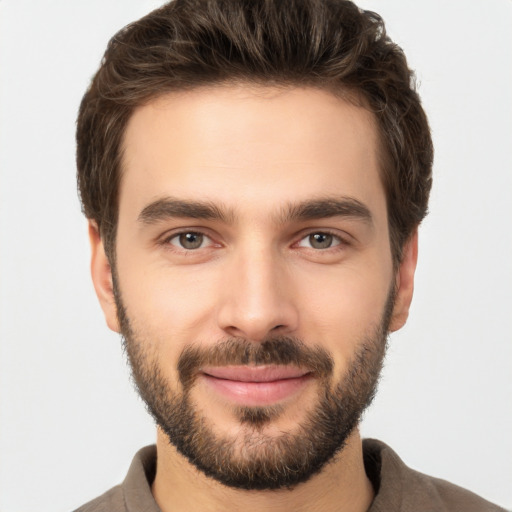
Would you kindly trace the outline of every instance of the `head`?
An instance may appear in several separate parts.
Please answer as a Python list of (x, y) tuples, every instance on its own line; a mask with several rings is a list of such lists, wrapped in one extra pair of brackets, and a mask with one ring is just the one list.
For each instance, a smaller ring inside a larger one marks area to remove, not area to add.
[(350, 1), (289, 0), (285, 2), (199, 1), (175, 1), (167, 4), (121, 30), (110, 41), (101, 65), (81, 103), (77, 128), (78, 186), (85, 216), (96, 221), (110, 259), (114, 257), (120, 185), (123, 139), (128, 121), (136, 108), (169, 92), (186, 91), (207, 85), (240, 83), (277, 86), (307, 86), (330, 91), (362, 105), (372, 113), (377, 124), (381, 178), (386, 192), (390, 237), (394, 264), (399, 262), (402, 248), (426, 214), (431, 182), (433, 151), (427, 119), (414, 86), (414, 76), (401, 49), (387, 37), (383, 21), (376, 13), (361, 10)]
[(432, 149), (428, 125), (402, 51), (387, 38), (381, 18), (344, 1), (174, 1), (122, 30), (111, 40), (101, 66), (81, 104), (77, 128), (79, 189), (85, 214), (89, 217), (93, 252), (93, 279), (110, 328), (122, 333), (137, 386), (159, 426), (179, 452), (196, 467), (226, 485), (251, 489), (277, 488), (304, 482), (340, 453), (374, 394), (389, 332), (403, 326), (411, 299), (416, 258), (416, 228), (426, 213), (431, 180)]

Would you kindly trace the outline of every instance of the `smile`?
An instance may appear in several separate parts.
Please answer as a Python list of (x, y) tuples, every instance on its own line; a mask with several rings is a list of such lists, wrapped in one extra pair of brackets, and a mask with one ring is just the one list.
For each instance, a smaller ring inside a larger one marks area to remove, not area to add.
[(309, 381), (313, 378), (310, 372), (293, 366), (229, 366), (225, 367), (207, 367), (202, 369), (201, 377), (208, 387), (214, 392), (221, 395), (228, 400), (244, 406), (269, 406), (292, 396), (302, 390)]

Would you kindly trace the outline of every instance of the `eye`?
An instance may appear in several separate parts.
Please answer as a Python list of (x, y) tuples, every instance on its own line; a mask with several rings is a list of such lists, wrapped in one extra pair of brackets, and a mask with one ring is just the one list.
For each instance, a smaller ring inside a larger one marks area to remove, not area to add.
[(319, 250), (328, 249), (340, 245), (342, 242), (340, 238), (332, 234), (324, 232), (316, 232), (310, 234), (302, 239), (299, 243), (299, 247), (307, 247)]
[(211, 244), (211, 240), (203, 234), (198, 232), (184, 232), (175, 235), (168, 239), (168, 243), (172, 245), (181, 249), (190, 250), (194, 250), (206, 247)]

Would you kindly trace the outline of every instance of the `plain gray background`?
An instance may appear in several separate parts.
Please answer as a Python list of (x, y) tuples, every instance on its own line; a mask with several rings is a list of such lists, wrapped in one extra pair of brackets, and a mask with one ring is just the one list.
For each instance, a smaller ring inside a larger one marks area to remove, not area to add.
[[(150, 0), (0, 0), (0, 512), (68, 511), (122, 480), (135, 450), (154, 440), (154, 427), (131, 387), (118, 337), (107, 330), (89, 278), (86, 224), (80, 213), (75, 184), (74, 145), (75, 118), (80, 98), (98, 65), (106, 43), (116, 30), (160, 4)], [(512, 307), (512, 70), (512, 0), (450, 0), (446, 1), (366, 0), (360, 4), (382, 14), (392, 37), (404, 48), (411, 66), (417, 70), (421, 94), (431, 123), (436, 148), (435, 179), (430, 215), (422, 227), (415, 297), (408, 325), (393, 338), (378, 396), (363, 422), (362, 434), (386, 440), (411, 467), (458, 483), (504, 506), (512, 507), (512, 350), (511, 329)]]

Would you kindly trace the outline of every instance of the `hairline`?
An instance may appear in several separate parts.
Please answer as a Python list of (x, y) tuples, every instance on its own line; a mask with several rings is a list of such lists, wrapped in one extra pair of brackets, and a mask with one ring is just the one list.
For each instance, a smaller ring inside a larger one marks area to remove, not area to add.
[[(128, 126), (133, 116), (137, 110), (165, 98), (203, 90), (207, 91), (221, 88), (234, 87), (239, 87), (255, 93), (260, 91), (273, 89), (285, 91), (296, 89), (310, 89), (329, 93), (335, 98), (366, 110), (376, 133), (376, 154), (379, 178), (385, 194), (388, 230), (393, 266), (396, 270), (401, 260), (401, 256), (406, 240), (398, 247), (390, 224), (388, 188), (385, 181), (386, 169), (392, 164), (392, 158), (385, 146), (384, 137), (376, 113), (372, 109), (364, 91), (341, 82), (331, 81), (322, 84), (318, 79), (283, 79), (255, 77), (239, 78), (233, 77), (220, 80), (212, 80), (187, 86), (171, 87), (142, 97), (129, 108), (117, 149), (117, 187), (115, 201), (115, 211), (113, 227), (109, 233), (107, 244), (107, 255), (111, 265), (115, 265), (117, 232), (119, 220), (119, 200), (123, 175), (125, 171), (126, 137)], [(100, 237), (105, 233), (102, 224), (106, 217), (100, 223)]]

